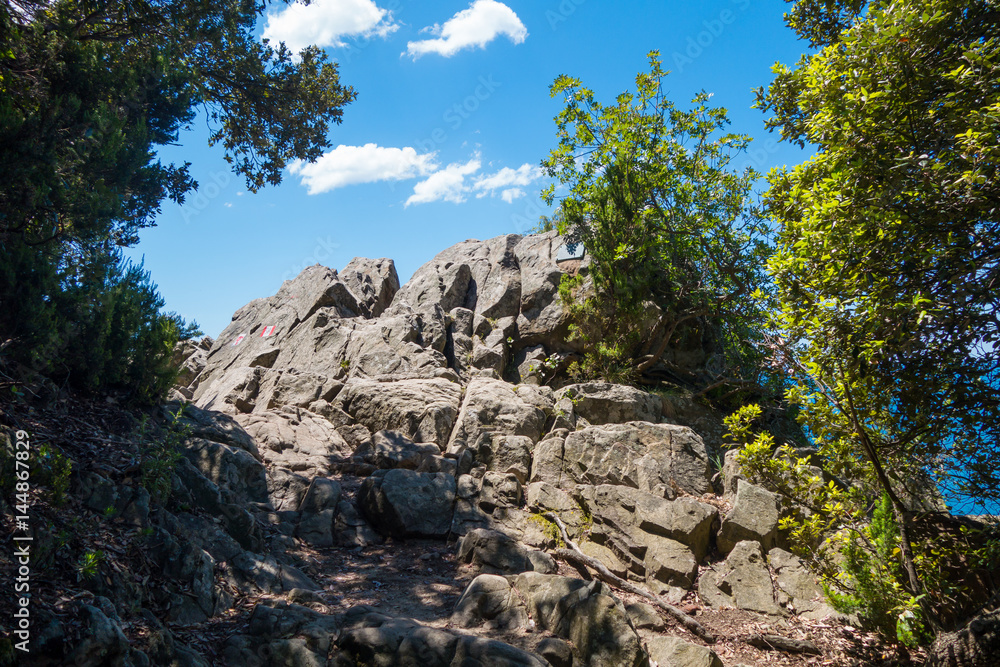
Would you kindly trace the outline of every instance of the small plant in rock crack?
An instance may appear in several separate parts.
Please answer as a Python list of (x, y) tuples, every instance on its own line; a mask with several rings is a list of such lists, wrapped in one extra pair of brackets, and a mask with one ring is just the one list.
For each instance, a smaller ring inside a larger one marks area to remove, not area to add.
[(84, 579), (91, 579), (96, 575), (101, 564), (105, 558), (104, 552), (100, 550), (89, 550), (82, 554), (76, 566), (77, 572), (77, 580), (80, 581)]
[(144, 418), (140, 426), (140, 456), (141, 484), (149, 493), (152, 500), (162, 504), (168, 500), (172, 487), (172, 478), (177, 463), (183, 457), (178, 448), (190, 435), (190, 427), (179, 422), (183, 411), (178, 410), (160, 434), (155, 436), (150, 433), (148, 421)]

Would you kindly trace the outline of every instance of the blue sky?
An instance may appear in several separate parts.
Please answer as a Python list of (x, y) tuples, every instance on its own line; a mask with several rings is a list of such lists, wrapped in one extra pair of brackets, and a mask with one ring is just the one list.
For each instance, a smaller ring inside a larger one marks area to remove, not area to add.
[(797, 164), (809, 156), (763, 130), (764, 115), (751, 108), (754, 88), (769, 83), (774, 62), (793, 64), (806, 47), (782, 22), (783, 0), (652, 1), (550, 0), (452, 0), (429, 3), (409, 0), (314, 0), (310, 6), (274, 4), (258, 28), (262, 35), (295, 48), (318, 42), (340, 66), (342, 82), (356, 88), (359, 98), (345, 108), (343, 124), (330, 129), (331, 151), (314, 165), (291, 165), (282, 184), (253, 194), (226, 167), (221, 148), (209, 148), (203, 118), (159, 154), (164, 161), (188, 161), (201, 189), (182, 206), (166, 203), (155, 227), (144, 230), (131, 257), (143, 258), (167, 303), (166, 308), (198, 321), (207, 334), (217, 336), (241, 304), (273, 293), (306, 266), (317, 262), (340, 270), (354, 256), (393, 258), (402, 282), (440, 250), (465, 239), (526, 232), (548, 211), (537, 195), (547, 183), (537, 165), (556, 144), (554, 118), (562, 102), (549, 96), (549, 86), (560, 73), (577, 77), (604, 102), (633, 87), (635, 74), (648, 68), (646, 53), (657, 48), (670, 74), (665, 81), (671, 99), (683, 108), (700, 89), (713, 93), (712, 104), (728, 108), (733, 130), (756, 137), (751, 153), (741, 162), (765, 172), (772, 166)]

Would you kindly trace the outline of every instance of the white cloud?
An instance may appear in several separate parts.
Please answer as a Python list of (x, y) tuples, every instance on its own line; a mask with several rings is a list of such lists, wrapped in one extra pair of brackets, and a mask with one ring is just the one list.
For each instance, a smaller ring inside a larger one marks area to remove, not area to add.
[(361, 146), (349, 146), (341, 145), (332, 151), (327, 152), (314, 163), (294, 162), (288, 168), (290, 173), (300, 176), (302, 184), (308, 187), (309, 194), (319, 194), (342, 186), (386, 180), (403, 180), (432, 173), (437, 167), (433, 153), (418, 154), (414, 148), (382, 147), (372, 143)]
[(493, 174), (477, 178), (473, 186), (474, 190), (478, 191), (477, 198), (488, 196), (495, 196), (496, 190), (502, 190), (501, 196), (504, 201), (509, 203), (525, 194), (519, 187), (512, 188), (508, 186), (526, 186), (541, 177), (543, 173), (540, 168), (526, 163), (516, 170), (506, 167)]
[(428, 203), (441, 200), (456, 203), (461, 203), (465, 201), (465, 195), (469, 190), (469, 186), (465, 182), (465, 177), (478, 171), (482, 165), (478, 156), (464, 164), (454, 163), (432, 174), (426, 179), (414, 185), (414, 194), (407, 199), (405, 206), (413, 204)]
[(392, 20), (391, 12), (378, 7), (373, 0), (314, 0), (309, 4), (294, 2), (281, 11), (269, 14), (262, 37), (275, 43), (283, 41), (293, 54), (298, 54), (301, 49), (310, 45), (322, 47), (338, 47), (346, 45), (341, 38), (348, 36), (385, 36), (399, 28)]
[(505, 35), (515, 44), (523, 43), (528, 33), (524, 25), (513, 10), (506, 5), (495, 0), (475, 0), (468, 9), (459, 12), (441, 26), (436, 24), (428, 29), (436, 38), (407, 43), (407, 54), (415, 58), (428, 53), (436, 53), (449, 58), (462, 49), (478, 47), (483, 48), (499, 35)]
[(501, 198), (507, 203), (512, 203), (514, 200), (524, 196), (525, 192), (519, 188), (511, 188), (507, 189), (504, 189), (501, 194)]

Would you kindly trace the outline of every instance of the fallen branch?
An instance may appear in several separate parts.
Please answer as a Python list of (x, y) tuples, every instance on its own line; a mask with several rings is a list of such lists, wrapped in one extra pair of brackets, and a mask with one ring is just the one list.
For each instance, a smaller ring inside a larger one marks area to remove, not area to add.
[(693, 618), (676, 607), (647, 591), (615, 575), (599, 561), (584, 554), (576, 544), (570, 539), (566, 528), (560, 518), (551, 512), (547, 512), (543, 516), (554, 522), (560, 530), (561, 536), (568, 548), (555, 550), (554, 555), (566, 561), (582, 565), (596, 571), (602, 580), (620, 589), (642, 596), (672, 616), (695, 635), (708, 643), (715, 643), (716, 639), (706, 628)]
[(798, 653), (821, 654), (821, 650), (812, 642), (787, 638), (776, 635), (766, 634), (755, 634), (746, 639), (746, 643), (761, 649), (770, 650), (776, 649), (788, 652)]

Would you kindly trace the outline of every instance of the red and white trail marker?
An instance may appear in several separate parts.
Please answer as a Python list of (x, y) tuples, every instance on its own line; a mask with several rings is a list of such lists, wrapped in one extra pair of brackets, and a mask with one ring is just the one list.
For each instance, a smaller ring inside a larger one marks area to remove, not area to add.
[(265, 326), (261, 334), (262, 338), (271, 336), (274, 332), (276, 327), (277, 326), (274, 325), (270, 326)]
[(236, 338), (232, 344), (232, 346), (236, 346), (247, 336), (244, 334), (240, 334), (240, 335), (236, 337)]

